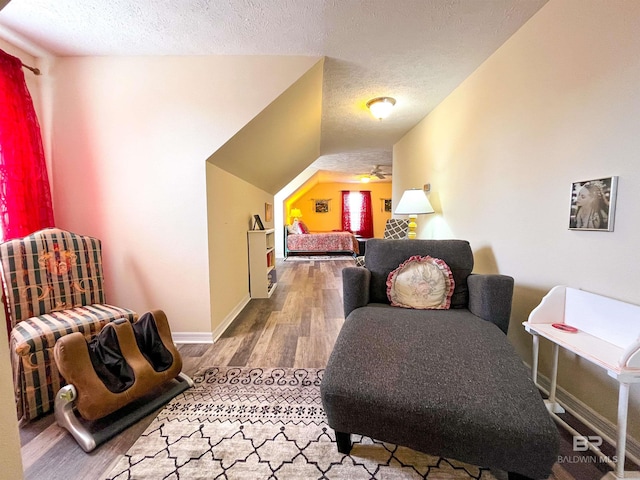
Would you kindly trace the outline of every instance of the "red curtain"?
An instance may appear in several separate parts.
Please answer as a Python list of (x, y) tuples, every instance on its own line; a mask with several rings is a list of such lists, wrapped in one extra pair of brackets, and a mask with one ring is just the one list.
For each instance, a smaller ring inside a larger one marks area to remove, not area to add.
[(358, 193), (360, 193), (362, 197), (361, 205), (360, 218), (360, 228), (359, 235), (365, 238), (371, 238), (374, 236), (373, 227), (373, 219), (372, 208), (371, 191), (362, 191)]
[(373, 221), (371, 191), (361, 191), (357, 192), (347, 191), (342, 191), (342, 230), (346, 231), (350, 231), (365, 238), (372, 238), (374, 233), (373, 230)]
[(351, 232), (351, 214), (349, 198), (350, 191), (342, 191), (342, 217), (341, 230)]
[(54, 226), (54, 222), (50, 190), (39, 124), (25, 80), (21, 60), (0, 50), (0, 226), (4, 240), (23, 237), (42, 228)]

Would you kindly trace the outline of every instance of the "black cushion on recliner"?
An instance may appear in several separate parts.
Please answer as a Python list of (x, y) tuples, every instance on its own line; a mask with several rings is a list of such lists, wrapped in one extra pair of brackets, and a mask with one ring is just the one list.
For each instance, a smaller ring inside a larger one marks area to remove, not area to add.
[[(135, 373), (122, 354), (115, 329), (107, 324), (88, 344), (88, 349), (91, 362), (96, 373), (105, 386), (113, 393), (121, 393), (133, 385), (135, 378)], [(137, 346), (141, 353), (156, 372), (162, 372), (170, 368), (173, 363), (173, 355), (166, 349), (158, 331), (154, 316), (150, 311), (140, 317), (132, 326)], [(118, 324), (126, 320), (114, 322)]]
[(135, 378), (134, 371), (125, 359), (121, 351), (117, 335), (115, 329), (108, 323), (91, 341), (87, 342), (89, 355), (93, 367), (97, 375), (104, 384), (107, 389), (113, 393), (120, 393), (128, 389), (133, 385)]
[[(468, 241), (460, 240), (414, 240), (406, 241), (375, 239), (370, 239), (367, 243), (366, 268), (371, 271), (370, 295), (370, 303), (390, 303), (387, 297), (387, 288), (386, 284), (389, 273), (394, 270), (402, 263), (412, 256), (417, 255), (423, 256), (427, 255), (444, 260), (451, 269), (455, 283), (455, 287), (451, 302), (451, 308), (467, 308), (469, 299), (467, 283), (467, 278), (472, 272), (474, 263), (472, 251)], [(393, 244), (393, 248), (388, 247)]]
[(149, 362), (156, 372), (161, 372), (167, 370), (173, 363), (173, 356), (165, 347), (159, 334), (155, 320), (151, 312), (147, 312), (140, 317), (133, 325), (133, 330), (138, 348), (147, 361)]

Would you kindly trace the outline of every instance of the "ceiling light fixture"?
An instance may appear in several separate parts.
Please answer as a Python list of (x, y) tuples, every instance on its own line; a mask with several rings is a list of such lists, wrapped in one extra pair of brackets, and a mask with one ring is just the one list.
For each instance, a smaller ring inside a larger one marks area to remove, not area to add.
[(360, 178), (360, 181), (363, 183), (369, 183), (371, 179), (369, 175), (365, 175)]
[(387, 117), (390, 113), (394, 106), (396, 102), (395, 98), (389, 97), (378, 97), (368, 101), (366, 105), (370, 110), (373, 116), (378, 119), (381, 120)]

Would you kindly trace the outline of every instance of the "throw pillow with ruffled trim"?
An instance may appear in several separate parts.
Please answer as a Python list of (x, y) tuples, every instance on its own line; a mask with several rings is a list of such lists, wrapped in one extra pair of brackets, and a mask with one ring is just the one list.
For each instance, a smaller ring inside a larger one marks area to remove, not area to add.
[(387, 276), (387, 296), (392, 306), (416, 309), (449, 309), (455, 285), (452, 272), (448, 265), (441, 259), (428, 256), (412, 256)]

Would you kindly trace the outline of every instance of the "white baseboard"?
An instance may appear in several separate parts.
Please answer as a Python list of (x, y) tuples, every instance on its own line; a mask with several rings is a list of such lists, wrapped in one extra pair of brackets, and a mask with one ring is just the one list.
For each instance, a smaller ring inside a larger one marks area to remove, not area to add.
[(174, 343), (179, 344), (211, 343), (213, 343), (213, 338), (212, 333), (208, 332), (172, 332), (172, 338)]
[(249, 302), (251, 298), (248, 293), (224, 319), (222, 322), (212, 333), (213, 342), (215, 342), (224, 332), (230, 325), (243, 309)]
[(220, 337), (242, 310), (250, 301), (250, 296), (248, 293), (224, 319), (220, 325), (212, 332), (172, 332), (172, 338), (175, 344), (180, 344), (209, 343), (213, 343)]
[[(559, 404), (568, 412), (588, 427), (592, 429), (605, 440), (612, 445), (616, 446), (617, 432), (616, 425), (585, 404), (576, 397), (569, 393), (561, 387), (557, 385), (556, 392), (556, 398)], [(640, 466), (640, 442), (627, 434), (626, 449), (626, 457)], [(538, 384), (545, 393), (548, 393), (551, 383), (549, 379), (538, 372)]]

